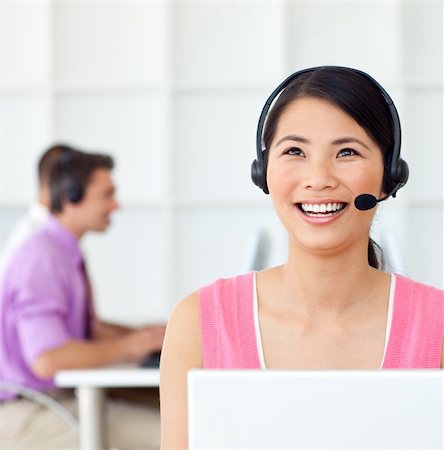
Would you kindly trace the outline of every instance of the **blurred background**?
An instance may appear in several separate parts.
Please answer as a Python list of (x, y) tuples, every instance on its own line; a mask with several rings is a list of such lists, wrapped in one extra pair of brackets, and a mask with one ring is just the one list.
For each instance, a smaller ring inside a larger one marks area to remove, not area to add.
[(116, 213), (109, 232), (85, 237), (83, 244), (93, 276), (99, 312), (104, 319), (132, 324), (167, 318), (176, 301), (203, 284), (248, 270), (255, 243), (264, 232), (268, 241), (267, 264), (279, 264), (286, 259), (286, 236), (272, 209), (269, 198), (250, 182), (250, 165), (255, 156), (255, 128), (264, 101), (276, 85), (291, 72), (307, 67), (328, 64), (351, 66), (368, 72), (386, 88), (398, 106), (403, 132), (402, 157), (408, 161), (411, 173), (409, 182), (395, 199), (380, 204), (374, 226), (396, 246), (408, 274), (416, 280), (443, 288), (443, 2), (437, 1), (43, 1), (0, 1), (0, 247), (16, 220), (24, 214), (37, 192), (36, 163), (41, 153), (57, 140), (88, 150), (108, 152), (116, 158), (115, 177), (122, 209)]

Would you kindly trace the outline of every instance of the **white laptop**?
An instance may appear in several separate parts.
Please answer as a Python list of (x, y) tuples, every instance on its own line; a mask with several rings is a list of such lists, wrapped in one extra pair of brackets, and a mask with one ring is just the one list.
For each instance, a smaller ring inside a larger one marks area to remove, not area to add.
[(443, 422), (444, 418), (444, 370), (328, 371), (225, 370), (190, 370), (188, 377), (189, 450), (284, 450), (444, 450)]

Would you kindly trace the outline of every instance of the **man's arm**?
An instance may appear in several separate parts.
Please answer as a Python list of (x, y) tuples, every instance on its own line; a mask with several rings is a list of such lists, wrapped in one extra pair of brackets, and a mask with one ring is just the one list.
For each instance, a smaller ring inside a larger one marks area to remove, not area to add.
[(130, 332), (118, 337), (91, 341), (82, 341), (72, 340), (58, 348), (44, 352), (38, 356), (32, 367), (33, 372), (39, 377), (44, 379), (53, 377), (57, 371), (64, 369), (73, 369), (105, 366), (114, 363), (127, 361), (135, 362), (139, 361), (148, 354), (160, 350), (162, 346), (165, 328), (162, 324), (158, 326), (152, 326)]
[(100, 339), (116, 337), (122, 336), (134, 330), (134, 328), (102, 321), (96, 320), (93, 326), (93, 331), (92, 338), (93, 340)]

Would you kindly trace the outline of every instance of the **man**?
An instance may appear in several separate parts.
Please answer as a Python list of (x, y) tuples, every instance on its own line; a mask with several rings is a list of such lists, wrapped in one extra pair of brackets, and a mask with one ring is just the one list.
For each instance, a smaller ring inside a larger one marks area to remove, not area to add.
[[(53, 165), (49, 178), (50, 206), (51, 213), (40, 229), (15, 250), (9, 259), (0, 278), (0, 381), (14, 382), (26, 387), (42, 391), (54, 390), (53, 377), (58, 370), (100, 366), (126, 361), (139, 361), (152, 352), (159, 351), (163, 342), (164, 325), (157, 325), (134, 330), (101, 322), (95, 317), (90, 286), (79, 242), (88, 231), (105, 231), (110, 223), (110, 214), (118, 208), (115, 196), (115, 188), (111, 175), (113, 161), (109, 156), (85, 153), (71, 149), (63, 153)], [(20, 429), (20, 421), (27, 421), (35, 405), (22, 399), (15, 400), (0, 390), (3, 403), (0, 407), (0, 444), (7, 442), (6, 448), (57, 448), (75, 446), (72, 435), (54, 444), (53, 436), (62, 436), (61, 424), (50, 430), (48, 442), (41, 435), (42, 419), (36, 431), (27, 423)], [(122, 423), (129, 420), (131, 431), (123, 429), (124, 436), (111, 436), (111, 444), (124, 448), (158, 448), (158, 412), (119, 406)], [(4, 425), (6, 421), (16, 423), (12, 430)], [(72, 407), (73, 398), (64, 401), (68, 407)], [(38, 440), (32, 434), (40, 433)]]
[(49, 181), (49, 174), (53, 165), (62, 154), (72, 149), (68, 146), (61, 144), (55, 144), (47, 149), (39, 159), (37, 172), (39, 185), (38, 200), (31, 204), (26, 214), (16, 225), (2, 246), (2, 250), (0, 256), (0, 272), (5, 266), (9, 258), (20, 245), (30, 236), (36, 231), (38, 231), (49, 215), (50, 204)]

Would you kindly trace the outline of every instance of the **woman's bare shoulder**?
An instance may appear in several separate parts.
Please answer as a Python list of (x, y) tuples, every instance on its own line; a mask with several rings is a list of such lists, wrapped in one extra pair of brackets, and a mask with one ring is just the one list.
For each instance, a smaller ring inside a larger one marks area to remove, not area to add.
[(198, 291), (195, 291), (185, 297), (176, 304), (172, 312), (170, 319), (179, 320), (186, 318), (192, 319), (197, 314), (198, 316), (199, 308), (199, 296)]
[(176, 304), (169, 318), (162, 352), (166, 355), (165, 361), (171, 355), (173, 359), (177, 358), (180, 353), (182, 356), (182, 360), (191, 366), (201, 365), (201, 345), (200, 326), (199, 303), (198, 292), (194, 292), (184, 298)]
[(264, 285), (274, 285), (282, 282), (282, 277), (283, 265), (277, 266), (265, 269), (261, 271), (256, 272), (256, 283)]

